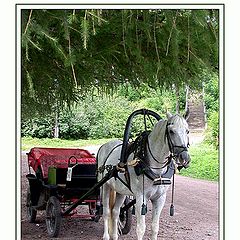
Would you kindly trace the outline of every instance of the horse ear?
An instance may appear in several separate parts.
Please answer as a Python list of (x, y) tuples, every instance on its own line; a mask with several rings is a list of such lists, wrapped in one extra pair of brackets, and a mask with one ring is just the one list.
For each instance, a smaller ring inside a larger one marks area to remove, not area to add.
[(172, 117), (172, 114), (171, 113), (167, 111), (166, 114), (166, 115), (168, 119)]
[(188, 107), (186, 111), (183, 115), (183, 116), (187, 121), (190, 115), (190, 112)]

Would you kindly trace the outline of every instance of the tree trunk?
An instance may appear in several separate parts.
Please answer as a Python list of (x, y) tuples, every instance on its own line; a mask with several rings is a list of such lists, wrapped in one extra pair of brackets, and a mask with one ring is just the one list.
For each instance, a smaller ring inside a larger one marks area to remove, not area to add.
[(59, 120), (58, 122), (59, 117), (58, 110), (56, 110), (55, 114), (55, 118), (54, 133), (54, 138), (59, 138)]
[(189, 87), (190, 86), (186, 85), (186, 89), (185, 98), (185, 113), (187, 111), (188, 107), (188, 99), (189, 91)]
[(176, 97), (176, 112), (178, 115), (180, 110), (179, 97), (179, 89), (176, 85), (175, 87)]

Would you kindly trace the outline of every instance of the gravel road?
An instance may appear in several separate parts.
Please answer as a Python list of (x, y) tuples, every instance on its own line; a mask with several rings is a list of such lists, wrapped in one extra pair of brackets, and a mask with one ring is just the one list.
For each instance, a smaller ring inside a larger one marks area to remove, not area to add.
[[(218, 203), (219, 205), (218, 183), (190, 178), (176, 175), (175, 198), (174, 204), (175, 206), (175, 215), (172, 217), (169, 216), (170, 199), (171, 191), (168, 192), (167, 200), (161, 215), (160, 222), (159, 239), (166, 240), (217, 240), (219, 232)], [(22, 240), (39, 239), (49, 239), (46, 230), (44, 211), (38, 214), (36, 223), (28, 223), (26, 217), (26, 206), (25, 208), (26, 191), (28, 184), (25, 176), (28, 172), (26, 154), (23, 154), (21, 161), (21, 194), (22, 198), (21, 205), (21, 232)], [(67, 239), (71, 240), (75, 239), (92, 240), (102, 239), (103, 229), (103, 223), (102, 219), (97, 223), (84, 219), (86, 220), (75, 218), (72, 219), (68, 218), (63, 220), (60, 235), (58, 239)], [(134, 215), (133, 220), (132, 228), (129, 234), (124, 236), (121, 236), (120, 239), (136, 239), (136, 220)], [(149, 239), (150, 235), (151, 217), (151, 207), (149, 203), (149, 212), (146, 216), (146, 222), (147, 228), (144, 239)], [(92, 152), (96, 152), (99, 146), (86, 148)], [(87, 209), (82, 208), (83, 212)]]

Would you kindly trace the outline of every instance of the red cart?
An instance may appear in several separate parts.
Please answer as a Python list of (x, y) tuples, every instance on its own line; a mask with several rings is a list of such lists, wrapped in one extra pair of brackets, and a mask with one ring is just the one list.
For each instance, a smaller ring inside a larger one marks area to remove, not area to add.
[[(29, 153), (27, 153), (28, 158), (29, 174), (26, 176), (29, 182), (29, 187), (27, 195), (27, 214), (29, 222), (35, 222), (37, 211), (46, 210), (46, 224), (49, 237), (58, 237), (60, 230), (62, 217), (86, 217), (98, 222), (102, 214), (102, 208), (100, 196), (100, 187), (107, 181), (116, 174), (116, 168), (113, 168), (101, 181), (97, 182), (97, 165), (96, 158), (87, 150), (76, 148), (32, 148)], [(134, 203), (130, 204), (127, 196), (119, 218), (122, 222), (122, 226), (121, 233), (126, 234), (130, 231), (132, 214), (131, 211), (131, 207)], [(77, 207), (79, 205), (88, 205), (89, 213), (87, 214), (82, 214), (78, 212)]]

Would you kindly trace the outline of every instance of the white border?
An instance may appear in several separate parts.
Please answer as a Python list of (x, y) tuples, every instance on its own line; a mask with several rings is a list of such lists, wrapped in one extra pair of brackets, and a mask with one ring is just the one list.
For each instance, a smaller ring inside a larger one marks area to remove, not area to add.
[[(21, 22), (19, 21), (21, 18), (21, 9), (88, 9), (99, 9), (97, 8), (106, 9), (169, 9), (219, 9), (220, 13), (220, 30), (219, 61), (220, 91), (220, 155), (219, 153), (220, 161), (220, 172), (219, 189), (221, 194), (219, 195), (220, 199), (218, 209), (219, 207), (219, 239), (223, 240), (223, 216), (224, 218), (223, 209), (224, 198), (223, 193), (224, 184), (223, 153), (223, 144), (224, 138), (223, 125), (223, 116), (224, 114), (223, 109), (223, 105), (224, 101), (223, 96), (224, 89), (223, 88), (224, 75), (223, 68), (224, 70), (223, 51), (224, 46), (223, 37), (223, 6), (214, 4), (210, 5), (206, 5), (202, 4), (198, 5), (185, 5), (181, 4), (177, 5), (169, 5), (165, 4), (163, 5), (159, 4), (149, 5), (147, 3), (135, 5), (128, 5), (130, 4), (122, 5), (112, 5), (114, 4), (104, 5), (100, 4), (96, 5), (91, 5), (87, 4), (85, 5), (75, 4), (71, 5), (61, 4), (52, 5), (46, 4), (34, 4), (30, 3), (27, 5), (18, 5), (17, 8), (17, 37), (16, 35), (17, 41), (17, 83), (17, 112), (17, 133), (16, 135), (17, 139), (20, 139), (20, 127), (21, 115), (20, 111), (21, 95), (21, 73), (20, 69), (21, 59), (21, 49), (20, 36)], [(19, 224), (17, 224), (17, 237), (21, 236), (21, 169), (20, 161), (21, 157), (21, 148), (20, 143), (21, 142), (17, 141), (17, 177), (17, 191), (16, 195), (17, 199), (17, 221)]]
[(224, 213), (224, 180), (224, 147), (224, 97), (223, 92), (224, 94), (224, 54), (223, 56), (224, 50), (224, 27), (223, 29), (224, 23), (224, 9), (222, 5), (219, 9), (219, 17), (220, 15), (219, 22), (219, 75), (219, 108), (219, 189), (219, 206), (218, 204), (219, 212), (219, 238), (220, 240), (224, 239), (223, 232), (224, 234), (224, 217), (223, 219)]
[(54, 5), (42, 4), (30, 4), (22, 5), (21, 9), (184, 9), (219, 9), (219, 5), (215, 5), (213, 4), (209, 5), (205, 4), (197, 5), (190, 5), (176, 4), (172, 5), (166, 4), (155, 4), (148, 3), (144, 4), (121, 4), (123, 5), (117, 4), (105, 4), (93, 4), (95, 5), (88, 4), (84, 5), (78, 4), (71, 4), (73, 5), (67, 4), (58, 4)]
[(16, 211), (17, 215), (17, 222), (20, 223), (20, 224), (17, 224), (16, 233), (17, 237), (21, 236), (21, 139), (20, 141), (18, 140), (22, 138), (21, 137), (21, 12), (18, 5), (16, 8), (17, 19), (16, 24), (16, 34), (17, 34), (16, 38), (17, 42), (16, 51), (16, 58), (17, 64), (16, 68), (17, 72), (17, 78), (16, 91), (17, 91), (16, 95), (18, 107), (16, 108), (17, 126), (16, 136), (17, 140), (16, 146), (17, 168), (17, 172), (16, 176), (17, 180), (17, 185), (16, 187), (17, 191), (16, 195), (17, 199), (17, 207)]

